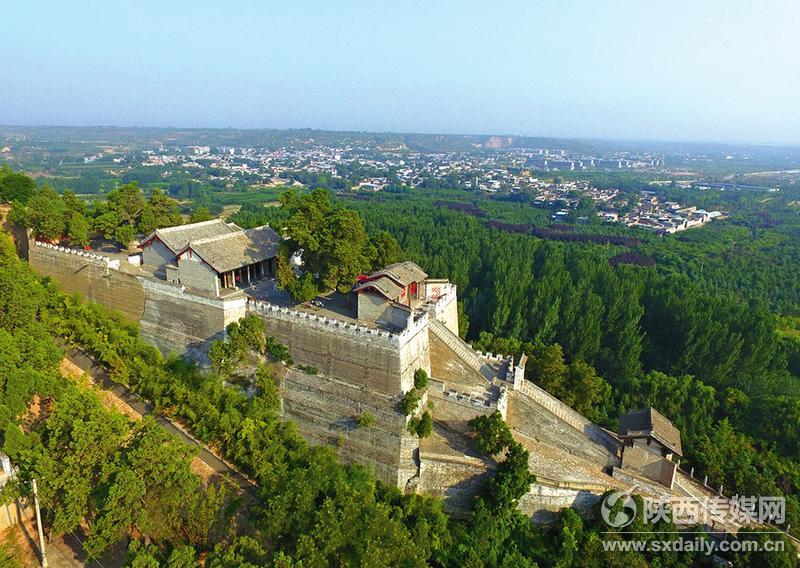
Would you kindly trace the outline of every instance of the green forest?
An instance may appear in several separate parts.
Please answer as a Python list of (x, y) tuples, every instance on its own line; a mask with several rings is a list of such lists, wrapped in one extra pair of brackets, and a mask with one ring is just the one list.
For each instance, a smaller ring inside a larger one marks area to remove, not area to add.
[[(472, 424), (480, 447), (499, 464), (467, 519), (448, 518), (440, 501), (384, 487), (362, 467), (340, 465), (334, 448), (308, 447), (291, 425), (277, 419), (277, 393), (271, 366), (290, 357), (258, 325), (243, 320), (215, 350), (225, 362), (206, 372), (178, 358), (165, 358), (138, 338), (137, 328), (98, 306), (59, 292), (56, 283), (38, 277), (16, 254), (10, 239), (4, 236), (0, 253), (0, 427), (4, 451), (21, 470), (17, 493), (29, 494), (28, 480), (39, 477), (47, 525), (53, 535), (86, 529), (88, 550), (97, 556), (120, 539), (128, 539), (129, 566), (289, 566), (692, 566), (710, 564), (711, 558), (690, 553), (607, 553), (602, 547), (603, 522), (565, 509), (550, 527), (533, 526), (515, 507), (531, 481), (525, 451), (492, 419)], [(333, 240), (320, 243), (320, 279), (306, 284), (314, 290), (341, 286), (358, 271), (399, 255), (417, 262), (431, 275), (448, 278), (458, 286), (466, 337), (480, 349), (530, 357), (526, 376), (600, 424), (613, 429), (620, 413), (652, 404), (682, 429), (686, 468), (691, 467), (733, 495), (785, 495), (791, 533), (800, 525), (800, 309), (796, 237), (800, 224), (797, 211), (776, 202), (757, 208), (746, 202), (729, 221), (674, 237), (638, 235), (635, 245), (553, 240), (489, 225), (484, 217), (433, 204), (437, 196), (399, 194), (388, 198), (345, 199), (314, 193), (306, 197), (286, 196), (281, 208), (248, 202), (229, 219), (245, 228), (267, 223), (290, 234), (296, 248), (319, 227), (357, 247), (354, 251)], [(85, 218), (87, 238), (102, 237), (125, 245), (150, 227), (183, 222), (169, 198), (156, 192), (145, 198), (136, 185), (125, 185), (106, 201), (79, 211), (69, 195), (26, 183), (18, 173), (0, 171), (0, 197), (14, 203), (9, 218), (42, 236), (82, 244), (83, 231), (73, 240), (70, 222), (77, 212)], [(233, 494), (225, 485), (205, 487), (189, 468), (190, 454), (148, 420), (135, 424), (101, 406), (94, 393), (60, 377), (58, 367), (65, 346), (77, 345), (106, 366), (113, 380), (130, 386), (163, 414), (179, 418), (202, 440), (214, 446), (259, 484), (253, 503)], [(538, 215), (531, 205), (472, 197), (463, 198), (498, 222), (520, 223)], [(786, 554), (731, 556), (735, 566), (794, 566), (798, 560), (788, 544)], [(240, 363), (255, 355), (257, 394), (250, 399), (235, 385)], [(324, 263), (325, 251), (338, 249), (353, 272), (333, 272)], [(628, 251), (656, 260), (651, 266), (609, 260)], [(642, 525), (636, 530), (653, 531), (647, 539), (675, 533), (674, 525)], [(299, 220), (316, 218), (302, 208), (325, 212), (314, 226)], [(125, 232), (110, 231), (112, 216)]]
[[(523, 351), (529, 354), (528, 377), (594, 420), (613, 429), (620, 413), (651, 405), (668, 415), (683, 432), (685, 453), (684, 468), (692, 467), (716, 486), (723, 485), (734, 494), (787, 495), (791, 526), (797, 526), (800, 447), (795, 433), (800, 420), (800, 346), (798, 330), (800, 266), (796, 237), (800, 232), (800, 211), (786, 204), (798, 196), (790, 194), (758, 211), (749, 203), (725, 203), (727, 208), (741, 206), (728, 222), (670, 237), (641, 236), (634, 246), (554, 241), (485, 226), (482, 217), (434, 205), (429, 197), (357, 199), (346, 202), (364, 218), (368, 232), (386, 231), (396, 238), (405, 254), (435, 276), (445, 276), (458, 285), (460, 300), (469, 319), (468, 338), (483, 350), (518, 355)], [(281, 209), (246, 206), (231, 219), (245, 227), (269, 222), (278, 228), (287, 222)], [(512, 204), (502, 207), (495, 202), (484, 208), (495, 218), (524, 215), (524, 206)], [(654, 258), (654, 266), (608, 262), (628, 250)]]

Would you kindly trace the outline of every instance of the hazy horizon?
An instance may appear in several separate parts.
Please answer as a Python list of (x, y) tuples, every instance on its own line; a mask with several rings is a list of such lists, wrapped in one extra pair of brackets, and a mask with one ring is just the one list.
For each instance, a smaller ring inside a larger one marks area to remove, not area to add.
[(245, 2), (232, 7), (209, 2), (145, 3), (114, 5), (91, 1), (77, 9), (54, 2), (6, 7), (7, 31), (0, 41), (4, 86), (0, 94), (0, 124), (26, 126), (92, 126), (174, 128), (312, 129), (357, 132), (526, 136), (588, 140), (800, 146), (800, 118), (793, 95), (800, 90), (800, 76), (787, 68), (787, 61), (800, 50), (800, 5), (783, 1), (752, 4), (714, 1), (698, 6), (684, 1), (661, 6), (624, 2), (500, 2), (487, 9), (484, 4), (447, 2), (396, 8), (353, 2), (269, 6)]
[(191, 126), (171, 125), (136, 125), (114, 124), (0, 124), (0, 128), (25, 129), (47, 128), (60, 129), (139, 129), (143, 130), (154, 129), (182, 131), (187, 130), (229, 130), (252, 131), (284, 131), (288, 132), (311, 131), (345, 134), (372, 134), (422, 136), (506, 137), (540, 139), (573, 142), (614, 144), (693, 145), (705, 145), (800, 149), (800, 143), (784, 142), (771, 143), (767, 142), (712, 140), (692, 140), (620, 137), (616, 138), (568, 136), (550, 136), (535, 134), (500, 132), (457, 132), (374, 130), (361, 130), (341, 128), (319, 128), (311, 126), (285, 127), (255, 126), (209, 126), (195, 125)]

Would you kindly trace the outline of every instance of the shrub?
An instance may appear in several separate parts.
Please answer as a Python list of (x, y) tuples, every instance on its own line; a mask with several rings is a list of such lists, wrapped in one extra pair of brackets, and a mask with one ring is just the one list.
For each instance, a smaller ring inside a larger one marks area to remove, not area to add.
[(422, 416), (418, 423), (416, 431), (417, 435), (421, 438), (425, 438), (431, 436), (433, 429), (433, 424), (432, 417), (430, 413), (426, 411)]
[(278, 342), (274, 337), (270, 336), (266, 338), (266, 347), (267, 351), (276, 361), (285, 362), (291, 365), (292, 359), (285, 344)]
[(492, 414), (479, 416), (469, 421), (469, 426), (476, 432), (477, 438), (477, 443), (480, 449), (487, 454), (492, 455), (498, 454), (505, 448), (515, 443), (513, 437), (509, 428), (498, 411), (494, 411)]
[(359, 428), (367, 428), (371, 426), (374, 422), (374, 416), (370, 413), (364, 410), (361, 415), (357, 417), (356, 422)]
[(422, 390), (428, 387), (428, 374), (424, 369), (420, 368), (415, 371), (414, 376), (414, 385), (416, 389)]
[(404, 415), (409, 416), (416, 410), (422, 395), (415, 387), (406, 392), (400, 404), (400, 408)]
[(409, 419), (407, 426), (407, 431), (412, 434), (417, 434), (417, 430), (419, 425), (420, 420), (415, 416), (414, 416)]
[(406, 429), (411, 433), (416, 435), (420, 438), (425, 438), (431, 436), (433, 431), (433, 423), (431, 414), (426, 410), (419, 419), (415, 416), (410, 418)]

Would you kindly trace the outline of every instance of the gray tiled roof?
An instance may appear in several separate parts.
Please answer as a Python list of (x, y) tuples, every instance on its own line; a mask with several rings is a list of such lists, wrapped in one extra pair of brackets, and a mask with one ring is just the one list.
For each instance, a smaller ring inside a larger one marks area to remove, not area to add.
[(427, 275), (417, 264), (411, 261), (406, 261), (390, 265), (370, 275), (370, 278), (376, 278), (382, 276), (387, 276), (402, 286), (407, 286), (412, 282), (419, 282), (425, 279)]
[(620, 417), (619, 426), (619, 435), (625, 437), (638, 437), (647, 436), (652, 437), (679, 455), (682, 455), (682, 449), (680, 431), (665, 417), (651, 407), (649, 408), (629, 413)]
[(146, 238), (145, 242), (151, 240), (155, 235), (169, 248), (176, 254), (184, 248), (189, 242), (243, 231), (242, 229), (234, 224), (228, 223), (221, 219), (215, 219), (213, 220), (165, 228), (158, 229)]
[(354, 288), (354, 292), (359, 292), (368, 288), (373, 288), (388, 299), (395, 301), (399, 299), (403, 291), (403, 288), (394, 283), (392, 280), (385, 276), (382, 276), (376, 279), (363, 282)]
[(267, 226), (246, 230), (239, 230), (229, 233), (190, 241), (184, 248), (189, 248), (218, 272), (225, 272), (277, 256), (280, 237), (274, 230)]

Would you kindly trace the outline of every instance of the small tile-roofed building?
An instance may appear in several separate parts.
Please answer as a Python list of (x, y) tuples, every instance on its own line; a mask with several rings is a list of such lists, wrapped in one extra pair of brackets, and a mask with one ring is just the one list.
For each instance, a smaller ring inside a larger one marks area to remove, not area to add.
[(151, 268), (156, 275), (164, 277), (166, 265), (176, 265), (176, 256), (190, 241), (197, 240), (229, 234), (242, 231), (241, 228), (232, 223), (227, 223), (221, 218), (207, 221), (157, 229), (142, 241), (142, 264)]
[(155, 275), (196, 290), (203, 291), (218, 296), (227, 289), (236, 289), (247, 286), (258, 280), (275, 275), (277, 268), (276, 260), (280, 236), (268, 226), (244, 230), (234, 224), (219, 220), (209, 221), (156, 230), (143, 243), (143, 265), (152, 269)]
[(654, 441), (661, 445), (667, 453), (673, 453), (682, 456), (682, 449), (680, 432), (669, 420), (651, 407), (650, 408), (632, 412), (620, 417), (619, 426), (619, 435), (624, 440), (644, 439)]
[(390, 265), (367, 276), (360, 277), (353, 291), (358, 295), (358, 320), (380, 322), (403, 327), (411, 310), (421, 304), (425, 298), (424, 288), (427, 275), (419, 266), (410, 261), (406, 261)]
[(410, 260), (390, 265), (365, 277), (361, 277), (353, 291), (359, 293), (364, 292), (381, 294), (387, 300), (411, 307), (417, 305), (424, 296), (423, 291), (423, 285), (428, 275), (416, 264)]
[(651, 407), (629, 413), (620, 417), (619, 426), (619, 436), (622, 443), (621, 450), (621, 467), (646, 478), (658, 482), (671, 489), (676, 479), (677, 464), (672, 460), (673, 455), (682, 456), (682, 450), (680, 432), (669, 420)]
[(368, 278), (388, 277), (393, 280), (399, 285), (403, 286), (407, 286), (415, 282), (420, 282), (425, 280), (428, 275), (415, 263), (411, 261), (406, 261), (392, 264), (372, 274)]

